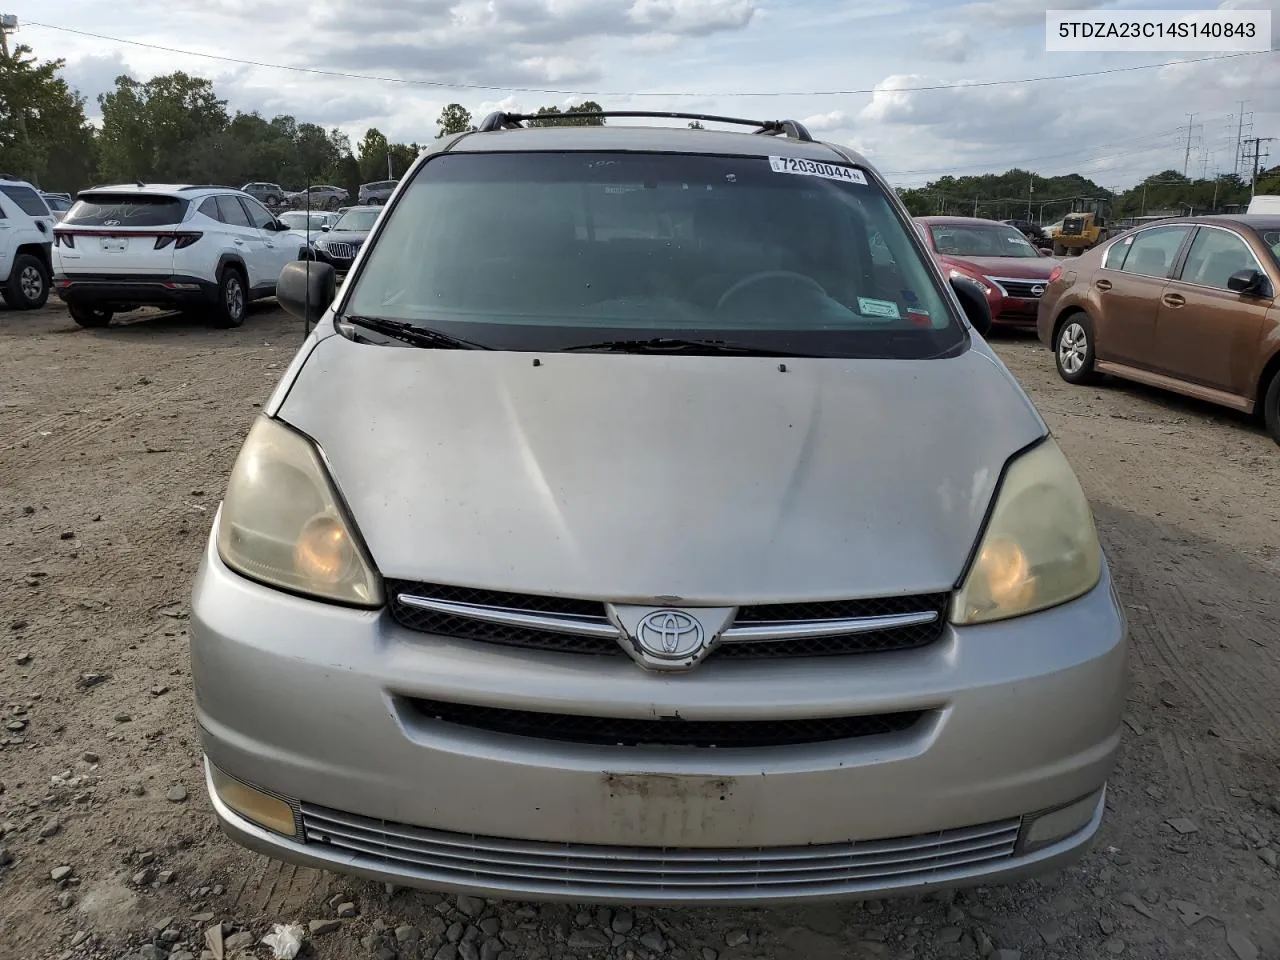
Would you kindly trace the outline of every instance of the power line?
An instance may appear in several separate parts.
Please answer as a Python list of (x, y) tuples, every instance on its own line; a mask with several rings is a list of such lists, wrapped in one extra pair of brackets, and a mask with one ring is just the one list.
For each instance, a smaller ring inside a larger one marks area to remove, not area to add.
[[(347, 72), (311, 67), (272, 63), (188, 50), (101, 34), (37, 21), (26, 21), (24, 25), (43, 28), (84, 37), (164, 52), (243, 65), (345, 79), (374, 81), (424, 87), (571, 96), (701, 98), (849, 96), (882, 92), (879, 88), (837, 90), (730, 92), (695, 92), (661, 91), (630, 92), (528, 87), (391, 77)], [(1280, 51), (1267, 50), (1236, 53), (1067, 74), (1051, 75), (1005, 80), (959, 82), (896, 88), (883, 92), (900, 93), (988, 87), (1095, 77), (1155, 69), (1171, 66), (1232, 59)]]

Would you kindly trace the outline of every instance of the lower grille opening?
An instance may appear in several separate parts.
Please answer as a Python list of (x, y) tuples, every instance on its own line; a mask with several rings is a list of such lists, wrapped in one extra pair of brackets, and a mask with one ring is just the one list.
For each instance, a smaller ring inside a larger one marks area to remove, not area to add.
[(673, 719), (643, 719), (591, 716), (518, 710), (409, 698), (401, 701), (423, 719), (501, 734), (554, 741), (609, 746), (669, 746), (715, 748), (741, 748), (794, 745), (855, 739), (901, 732), (917, 725), (926, 711), (906, 711), (883, 714), (793, 719), (706, 721)]

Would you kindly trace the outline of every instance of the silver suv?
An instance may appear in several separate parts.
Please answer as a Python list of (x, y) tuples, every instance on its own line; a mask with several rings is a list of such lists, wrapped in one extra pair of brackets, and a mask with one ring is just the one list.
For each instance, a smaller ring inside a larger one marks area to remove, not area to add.
[(790, 122), (755, 124), (757, 135), (684, 128), (521, 126), (529, 118), (496, 114), (471, 133), (439, 140), (406, 175), (336, 296), (333, 269), (319, 262), (286, 266), (276, 294), (314, 328), (244, 443), (194, 586), (190, 628), (196, 705), (213, 808), (229, 835), (275, 858), (407, 885), (456, 889), (483, 896), (688, 904), (872, 896), (1010, 879), (1073, 859), (1100, 827), (1125, 699), (1126, 627), (1081, 485), (1036, 410), (981, 336), (991, 316), (969, 280), (945, 281), (894, 192), (865, 159)]

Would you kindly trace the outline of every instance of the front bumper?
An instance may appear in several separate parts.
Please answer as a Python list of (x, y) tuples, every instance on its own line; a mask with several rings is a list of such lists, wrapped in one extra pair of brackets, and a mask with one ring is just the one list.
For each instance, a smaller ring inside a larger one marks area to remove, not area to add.
[(54, 289), (63, 302), (100, 306), (105, 305), (184, 305), (217, 303), (218, 284), (201, 278), (182, 275), (147, 275), (77, 274), (55, 274)]
[[(1107, 575), (1092, 593), (1062, 607), (1017, 620), (955, 630), (925, 650), (808, 660), (708, 663), (686, 676), (643, 673), (630, 660), (528, 651), (449, 640), (402, 629), (383, 611), (350, 610), (286, 595), (243, 579), (225, 568), (211, 543), (195, 583), (190, 627), (197, 714), (206, 758), (225, 774), (288, 800), (297, 814), (297, 839), (266, 830), (235, 813), (211, 790), (223, 830), (245, 845), (279, 859), (406, 885), (462, 890), (485, 896), (689, 904), (868, 896), (1005, 880), (1048, 869), (1077, 856), (1102, 821), (1104, 785), (1118, 747), (1125, 674), (1125, 625)], [(602, 716), (765, 719), (921, 708), (929, 719), (905, 731), (859, 739), (777, 748), (714, 749), (598, 746), (487, 732), (433, 721), (403, 707), (407, 697)], [(1033, 814), (1083, 800), (1085, 815), (1064, 835), (1032, 851), (1026, 846)]]
[(993, 311), (993, 324), (1008, 328), (1025, 329), (1032, 330), (1036, 329), (1039, 299), (1006, 297), (998, 300), (992, 304)]

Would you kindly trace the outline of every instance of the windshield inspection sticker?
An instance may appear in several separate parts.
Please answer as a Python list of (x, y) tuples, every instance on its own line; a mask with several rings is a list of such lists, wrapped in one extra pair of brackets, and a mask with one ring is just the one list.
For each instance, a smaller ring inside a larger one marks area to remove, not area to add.
[(887, 319), (900, 319), (901, 315), (896, 302), (859, 297), (857, 301), (859, 311), (863, 316)]
[(769, 161), (772, 170), (777, 173), (785, 173), (814, 176), (863, 185), (868, 184), (865, 175), (859, 170), (850, 167), (798, 158), (770, 156)]

